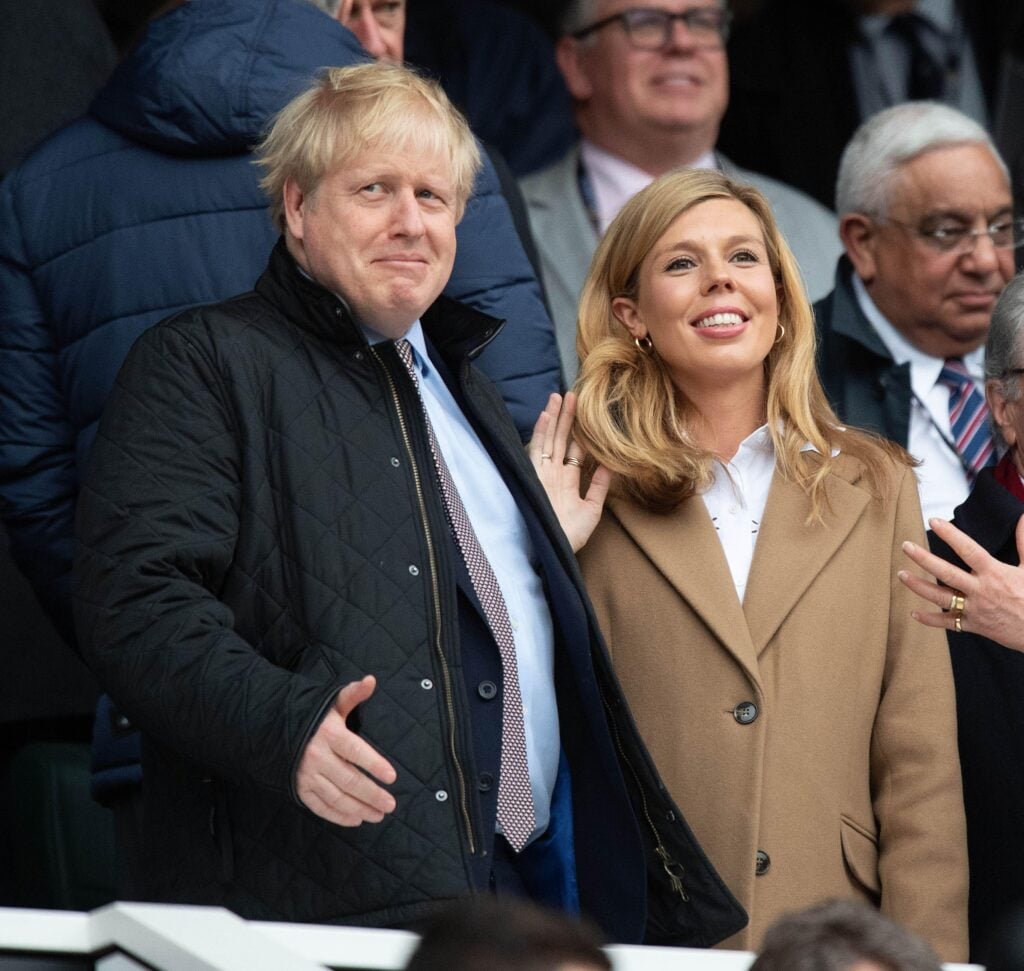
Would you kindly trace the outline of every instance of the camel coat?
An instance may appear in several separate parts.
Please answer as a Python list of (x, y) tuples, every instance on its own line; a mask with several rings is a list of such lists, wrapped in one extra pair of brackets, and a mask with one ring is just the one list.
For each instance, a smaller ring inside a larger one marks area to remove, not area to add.
[(784, 912), (835, 896), (868, 901), (927, 940), (945, 961), (963, 961), (967, 954), (967, 858), (952, 679), (944, 632), (923, 627), (911, 619), (912, 597), (895, 575), (909, 564), (899, 548), (905, 538), (924, 544), (914, 471), (893, 466), (889, 501), (871, 498), (858, 460), (842, 455), (827, 483), (825, 523), (807, 525), (810, 502), (801, 489), (775, 473), (758, 537), (743, 605), (739, 602), (721, 545), (701, 497), (690, 498), (667, 516), (646, 511), (626, 500), (613, 500), (579, 560), (621, 683), (661, 773), (720, 875), (750, 914), (750, 925), (721, 946), (757, 950), (767, 927)]

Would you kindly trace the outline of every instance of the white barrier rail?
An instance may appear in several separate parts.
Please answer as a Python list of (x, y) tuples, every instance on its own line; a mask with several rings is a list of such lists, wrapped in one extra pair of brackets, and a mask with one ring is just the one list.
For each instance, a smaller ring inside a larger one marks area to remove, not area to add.
[[(117, 902), (88, 914), (0, 908), (0, 971), (17, 956), (60, 955), (91, 959), (96, 971), (125, 971), (147, 967), (168, 971), (322, 971), (337, 969), (365, 971), (401, 971), (415, 946), (418, 937), (409, 932), (246, 921), (224, 909)], [(607, 948), (616, 971), (747, 971), (754, 955), (746, 952), (622, 946)], [(978, 966), (949, 964), (946, 971), (982, 971)]]

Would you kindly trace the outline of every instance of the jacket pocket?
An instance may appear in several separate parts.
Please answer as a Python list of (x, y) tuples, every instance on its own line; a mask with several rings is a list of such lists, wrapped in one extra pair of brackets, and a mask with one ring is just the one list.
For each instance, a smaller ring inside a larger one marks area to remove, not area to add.
[(877, 903), (880, 897), (881, 887), (878, 872), (878, 849), (877, 834), (858, 823), (845, 814), (840, 814), (840, 832), (843, 855), (846, 868), (854, 883), (858, 887)]

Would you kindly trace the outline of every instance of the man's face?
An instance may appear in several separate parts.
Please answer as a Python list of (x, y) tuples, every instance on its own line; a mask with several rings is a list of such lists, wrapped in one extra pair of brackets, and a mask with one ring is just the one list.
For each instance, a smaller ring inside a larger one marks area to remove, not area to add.
[(327, 175), (313, 193), (304, 195), (290, 179), (284, 189), (288, 249), (314, 280), (343, 297), (360, 322), (388, 338), (400, 338), (435, 300), (450, 277), (455, 254), (458, 205), (447, 159), (413, 148), (399, 154), (370, 148)]
[(374, 59), (397, 64), (403, 62), (406, 0), (351, 0), (342, 4), (339, 14), (339, 21), (355, 34), (363, 47)]
[[(712, 38), (694, 32), (680, 20), (672, 22), (671, 39), (665, 48), (659, 51), (639, 50), (631, 45), (622, 22), (612, 23), (581, 40), (563, 38), (559, 46), (559, 59), (571, 92), (580, 107), (580, 125), (586, 137), (614, 150), (614, 140), (682, 132), (697, 136), (702, 143), (701, 152), (713, 148), (728, 99), (728, 69), (724, 45)], [(717, 0), (603, 0), (597, 4), (594, 22), (627, 10), (642, 7), (677, 13), (700, 8), (718, 8)]]
[(871, 222), (870, 235), (865, 244), (865, 255), (853, 261), (878, 309), (918, 348), (935, 357), (959, 356), (979, 346), (985, 340), (994, 303), (1014, 271), (1012, 249), (997, 249), (986, 234), (977, 235), (971, 252), (942, 252), (922, 234), (937, 230), (982, 230), (1011, 216), (1012, 197), (1006, 177), (992, 153), (983, 145), (965, 145), (932, 150), (902, 165), (893, 178), (888, 216)]

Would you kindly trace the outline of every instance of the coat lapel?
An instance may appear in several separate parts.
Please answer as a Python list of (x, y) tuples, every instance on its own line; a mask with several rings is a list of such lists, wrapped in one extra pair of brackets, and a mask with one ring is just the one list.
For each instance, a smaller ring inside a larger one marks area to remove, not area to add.
[(735, 592), (735, 586), (719, 539), (702, 500), (697, 496), (684, 501), (677, 510), (667, 515), (653, 513), (630, 503), (612, 501), (611, 508), (625, 530), (692, 610), (742, 666), (755, 684), (760, 684), (756, 655), (745, 616)]
[(839, 455), (835, 473), (825, 482), (829, 505), (824, 509), (823, 523), (805, 524), (811, 505), (803, 489), (775, 472), (755, 550), (743, 608), (756, 656), (760, 655), (785, 619), (815, 578), (846, 539), (871, 499), (869, 491), (853, 485), (862, 475), (859, 461)]
[(580, 196), (577, 179), (578, 150), (573, 150), (558, 163), (547, 170), (524, 180), (522, 189), (529, 208), (531, 225), (538, 249), (544, 256), (545, 270), (557, 279), (545, 282), (549, 289), (558, 287), (576, 304), (598, 240)]

